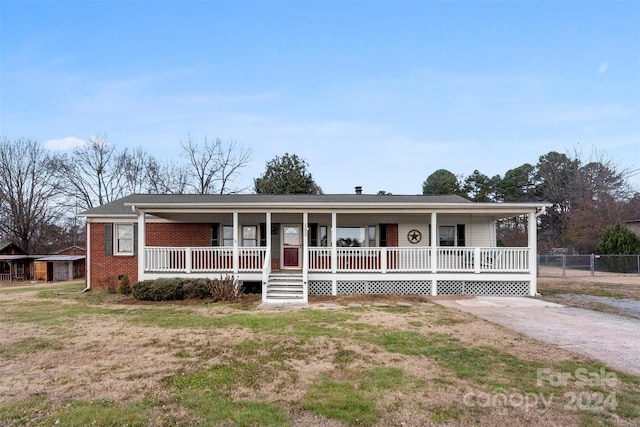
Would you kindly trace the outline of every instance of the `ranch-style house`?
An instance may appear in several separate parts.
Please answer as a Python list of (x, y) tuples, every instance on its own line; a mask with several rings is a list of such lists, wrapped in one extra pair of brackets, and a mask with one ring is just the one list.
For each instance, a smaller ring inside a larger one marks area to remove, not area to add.
[[(365, 293), (386, 293), (436, 295), (536, 295), (536, 219), (551, 205), (543, 203), (473, 203), (459, 196), (437, 195), (366, 195), (357, 190), (356, 194), (326, 195), (276, 195), (254, 194), (219, 195), (131, 195), (82, 213), (86, 220), (87, 242), (87, 288), (102, 289), (127, 274), (131, 282), (164, 277), (213, 278), (230, 275), (261, 290), (264, 302), (308, 301), (308, 296)], [(496, 224), (500, 219), (527, 216), (527, 247), (497, 247)]]

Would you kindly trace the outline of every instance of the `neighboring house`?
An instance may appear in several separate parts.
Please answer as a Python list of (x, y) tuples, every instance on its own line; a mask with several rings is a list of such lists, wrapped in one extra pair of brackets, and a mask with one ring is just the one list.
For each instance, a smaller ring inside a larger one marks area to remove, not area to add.
[(85, 277), (85, 249), (77, 246), (74, 246), (63, 250), (54, 255), (45, 256), (38, 258), (35, 262), (35, 276), (36, 280), (51, 281), (66, 281)]
[[(473, 203), (459, 196), (341, 195), (132, 195), (81, 213), (87, 219), (87, 287), (103, 289), (126, 274), (132, 282), (163, 277), (216, 277), (231, 275), (243, 281), (261, 283), (264, 301), (297, 300), (307, 301), (308, 295), (330, 295), (360, 293), (389, 293), (435, 295), (469, 294), (478, 295), (536, 295), (536, 218), (550, 205), (543, 203)], [(528, 216), (528, 246), (507, 248), (496, 246), (496, 221), (515, 216)]]
[(6, 282), (26, 280), (33, 278), (34, 272), (34, 265), (33, 263), (35, 256), (26, 255), (15, 243), (4, 242), (0, 242), (0, 282)]

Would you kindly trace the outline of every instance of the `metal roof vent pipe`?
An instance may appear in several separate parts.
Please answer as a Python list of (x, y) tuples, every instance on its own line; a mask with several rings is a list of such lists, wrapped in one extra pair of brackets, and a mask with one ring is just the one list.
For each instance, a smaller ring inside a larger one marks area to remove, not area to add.
[(356, 186), (355, 189), (355, 194), (360, 195), (362, 194), (362, 186)]

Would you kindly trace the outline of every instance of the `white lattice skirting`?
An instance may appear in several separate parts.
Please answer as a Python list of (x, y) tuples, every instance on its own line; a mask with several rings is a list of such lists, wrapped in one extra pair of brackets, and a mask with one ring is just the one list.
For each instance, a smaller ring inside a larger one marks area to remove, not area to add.
[(437, 281), (437, 295), (462, 295), (485, 296), (525, 296), (529, 295), (530, 282), (526, 281)]
[[(432, 281), (428, 280), (421, 281), (337, 281), (337, 294), (341, 295), (348, 294), (411, 294), (430, 295)], [(332, 295), (332, 281), (309, 281), (309, 295)]]
[[(502, 296), (528, 296), (530, 283), (526, 281), (447, 281), (437, 281), (437, 295), (444, 295)], [(408, 294), (431, 295), (432, 280), (414, 281), (337, 281), (337, 294), (341, 295), (350, 294)], [(328, 280), (309, 281), (309, 295), (332, 295), (332, 282)]]

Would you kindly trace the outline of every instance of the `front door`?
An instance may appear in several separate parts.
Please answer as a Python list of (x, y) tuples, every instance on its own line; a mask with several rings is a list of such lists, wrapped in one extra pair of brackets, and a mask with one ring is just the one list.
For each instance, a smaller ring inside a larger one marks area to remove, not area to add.
[(301, 225), (284, 225), (282, 229), (282, 258), (283, 262), (282, 267), (284, 269), (301, 269)]

